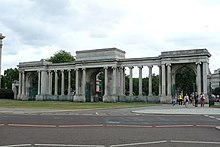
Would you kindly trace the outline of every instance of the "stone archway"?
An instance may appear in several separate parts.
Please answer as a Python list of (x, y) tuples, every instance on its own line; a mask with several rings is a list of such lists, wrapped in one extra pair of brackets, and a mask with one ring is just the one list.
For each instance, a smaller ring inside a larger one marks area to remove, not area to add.
[(176, 94), (180, 94), (181, 93), (185, 95), (187, 93), (189, 95), (193, 92), (195, 92), (196, 75), (195, 70), (193, 70), (192, 66), (188, 65), (182, 65), (177, 71), (176, 69), (175, 76), (175, 85), (173, 87), (177, 88), (174, 90), (176, 90)]
[(35, 100), (37, 94), (38, 86), (38, 80), (37, 82), (38, 77), (37, 72), (29, 72), (26, 76), (26, 93), (28, 100)]

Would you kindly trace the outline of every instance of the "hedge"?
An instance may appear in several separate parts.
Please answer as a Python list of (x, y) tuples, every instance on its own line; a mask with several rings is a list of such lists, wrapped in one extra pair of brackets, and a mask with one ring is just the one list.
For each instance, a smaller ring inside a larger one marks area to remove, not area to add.
[(0, 99), (14, 99), (14, 94), (12, 90), (10, 89), (0, 89)]

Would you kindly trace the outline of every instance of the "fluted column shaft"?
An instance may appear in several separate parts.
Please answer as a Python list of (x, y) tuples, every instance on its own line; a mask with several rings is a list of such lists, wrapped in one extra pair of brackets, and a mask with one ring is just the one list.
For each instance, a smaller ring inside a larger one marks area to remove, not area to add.
[(208, 70), (208, 63), (207, 62), (203, 62), (202, 66), (203, 64), (203, 73), (202, 71), (203, 75), (203, 92), (206, 96), (208, 93), (207, 91), (208, 87), (208, 82), (207, 84), (208, 80), (207, 82)]
[(197, 63), (197, 76), (196, 76), (197, 90), (198, 94), (202, 93), (201, 92), (201, 62), (197, 62), (196, 65)]
[(76, 92), (75, 90), (76, 93), (74, 94), (79, 95), (79, 72), (78, 68), (74, 70), (76, 71), (75, 77), (76, 76), (75, 84), (75, 88)]
[(64, 95), (64, 70), (61, 70), (61, 95)]
[(142, 88), (142, 70), (143, 66), (138, 66), (139, 70), (139, 96), (142, 96), (143, 95)]
[(22, 94), (24, 97), (25, 93), (25, 73), (26, 72), (22, 71)]
[(166, 77), (165, 70), (166, 72), (165, 65), (166, 64), (162, 64), (162, 96), (166, 96)]
[(115, 67), (112, 67), (113, 71), (113, 95), (116, 95), (116, 86), (117, 82), (116, 71), (117, 67), (113, 66)]
[(171, 96), (171, 64), (167, 64), (167, 95), (170, 96)]
[(129, 84), (129, 96), (133, 96), (133, 66), (131, 66), (130, 68), (129, 66), (130, 71)]
[(38, 95), (42, 94), (41, 93), (41, 71), (38, 71)]
[(152, 96), (152, 66), (148, 66), (149, 70), (149, 76), (148, 74), (149, 81), (149, 85), (148, 88), (149, 86), (149, 91), (148, 96)]
[(55, 89), (54, 94), (54, 95), (58, 95), (58, 79), (57, 70), (53, 71), (55, 72), (55, 86), (54, 91)]
[(105, 88), (104, 95), (107, 96), (108, 96), (108, 67), (104, 67), (105, 73)]
[(71, 95), (71, 69), (69, 69), (68, 72), (68, 95)]
[(22, 93), (22, 73), (23, 72), (19, 71), (19, 90), (18, 92), (19, 98)]
[(83, 74), (82, 87), (82, 94), (85, 95), (86, 81), (86, 68), (81, 69), (83, 70)]
[(120, 67), (120, 82), (121, 80), (120, 85), (120, 94), (123, 95), (124, 95), (124, 67)]

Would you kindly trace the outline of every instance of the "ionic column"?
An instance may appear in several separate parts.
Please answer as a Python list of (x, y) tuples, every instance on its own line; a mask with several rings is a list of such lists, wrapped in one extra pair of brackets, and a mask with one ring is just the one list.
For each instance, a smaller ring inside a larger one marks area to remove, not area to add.
[(55, 84), (54, 91), (54, 95), (58, 95), (58, 90), (57, 92), (58, 88), (57, 90), (58, 86), (58, 79), (57, 70), (54, 70), (55, 74)]
[(71, 69), (68, 69), (68, 95), (71, 95)]
[(53, 76), (53, 72), (50, 72), (49, 85), (50, 85), (49, 88), (50, 86), (49, 90), (49, 94), (52, 95), (52, 82)]
[(22, 71), (22, 97), (24, 97), (25, 93), (25, 73), (26, 72)]
[(161, 85), (162, 81), (161, 79), (163, 78), (161, 78), (162, 74), (161, 66), (157, 66), (159, 67), (159, 96), (161, 96), (161, 92), (162, 88), (161, 89), (162, 83)]
[(197, 92), (200, 96), (201, 90), (201, 62), (197, 62), (196, 65), (197, 63), (197, 74), (196, 78), (197, 88)]
[(19, 87), (18, 94), (19, 98), (22, 92), (22, 73), (23, 72), (19, 71)]
[(162, 96), (166, 96), (166, 77), (165, 70), (166, 72), (165, 65), (166, 64), (162, 64)]
[(105, 87), (104, 96), (108, 96), (108, 67), (104, 67), (105, 73)]
[(61, 95), (64, 95), (64, 70), (61, 70)]
[(86, 81), (86, 68), (82, 68), (83, 72), (82, 86), (82, 94), (85, 95)]
[(142, 93), (142, 70), (143, 66), (138, 66), (139, 70), (139, 96), (140, 96), (144, 95)]
[(120, 86), (120, 94), (123, 95), (124, 95), (124, 67), (120, 67), (120, 83), (121, 81)]
[(171, 96), (171, 64), (167, 64), (167, 95), (170, 96)]
[(206, 96), (208, 93), (207, 94), (208, 85), (207, 81), (208, 71), (208, 63), (207, 62), (203, 62), (203, 92)]
[(133, 66), (131, 66), (130, 68), (129, 66), (130, 71), (129, 84), (129, 96), (133, 96)]
[(149, 82), (149, 91), (148, 96), (152, 96), (152, 67), (154, 66), (148, 66), (149, 70), (149, 76), (148, 74)]
[(41, 71), (39, 69), (38, 74), (38, 95), (42, 94), (41, 93)]
[(74, 94), (79, 95), (79, 72), (78, 68), (75, 69), (76, 72), (75, 77), (76, 75), (75, 87), (76, 92), (75, 90), (76, 93)]
[(48, 76), (49, 82), (48, 89), (48, 93), (50, 96), (52, 92), (51, 91), (51, 85), (52, 87), (51, 79), (52, 81), (51, 76), (51, 72), (52, 71), (48, 70)]
[(113, 90), (112, 94), (115, 95), (116, 95), (116, 90), (117, 82), (116, 78), (117, 79), (116, 75), (116, 71), (117, 67), (115, 66), (112, 67), (113, 71)]

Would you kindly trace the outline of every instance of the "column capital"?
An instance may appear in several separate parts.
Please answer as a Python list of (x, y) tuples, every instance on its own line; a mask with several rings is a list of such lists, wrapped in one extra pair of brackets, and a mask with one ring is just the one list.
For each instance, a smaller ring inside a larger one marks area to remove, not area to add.
[[(146, 67), (151, 68), (153, 67), (153, 65), (149, 65)], [(158, 64), (158, 66), (159, 66), (159, 65)]]
[(55, 68), (54, 72), (57, 73), (57, 70)]
[(67, 69), (68, 72), (71, 72), (71, 69)]
[(37, 70), (38, 73), (42, 72), (40, 71), (42, 70)]
[(124, 66), (120, 66), (119, 69), (124, 70), (126, 68)]
[(113, 66), (111, 67), (113, 70), (117, 69), (117, 66)]
[(141, 65), (139, 65), (138, 68), (141, 69), (144, 67)]
[(104, 66), (103, 69), (108, 69), (108, 66)]
[(59, 70), (63, 73), (64, 71), (64, 69)]
[(46, 71), (49, 73), (51, 73), (51, 70)]
[(82, 68), (83, 71), (87, 71), (86, 70), (85, 66), (84, 68)]
[(203, 64), (201, 62), (197, 62), (194, 64), (198, 65)]
[(135, 67), (133, 66), (128, 66), (129, 69), (133, 69)]
[(79, 71), (79, 68), (76, 68), (73, 70), (78, 71)]
[(171, 66), (171, 63), (166, 63), (166, 66)]

